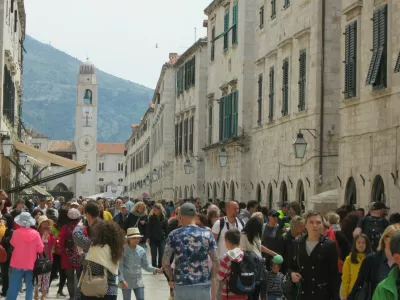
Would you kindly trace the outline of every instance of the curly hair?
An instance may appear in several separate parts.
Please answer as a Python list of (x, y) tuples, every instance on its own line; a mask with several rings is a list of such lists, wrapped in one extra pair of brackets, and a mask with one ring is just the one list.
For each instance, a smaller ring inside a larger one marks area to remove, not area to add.
[(113, 263), (117, 264), (121, 260), (123, 252), (123, 248), (125, 240), (125, 234), (118, 224), (115, 222), (111, 221), (109, 222), (101, 222), (96, 225), (96, 229), (97, 233), (92, 240), (92, 245), (97, 246), (103, 246), (108, 245), (111, 250), (111, 259)]

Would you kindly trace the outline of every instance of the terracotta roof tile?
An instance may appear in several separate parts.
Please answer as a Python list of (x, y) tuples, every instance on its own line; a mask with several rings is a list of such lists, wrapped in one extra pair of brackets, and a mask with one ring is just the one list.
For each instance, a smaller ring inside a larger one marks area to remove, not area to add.
[(48, 146), (48, 152), (66, 152), (75, 153), (76, 151), (73, 141), (54, 140), (50, 140)]
[(121, 143), (97, 143), (97, 153), (110, 154), (124, 154), (125, 148), (125, 144)]

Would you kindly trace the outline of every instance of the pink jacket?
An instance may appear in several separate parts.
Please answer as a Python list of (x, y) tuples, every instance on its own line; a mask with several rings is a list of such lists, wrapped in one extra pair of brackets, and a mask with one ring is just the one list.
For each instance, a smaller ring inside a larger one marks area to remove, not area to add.
[(15, 230), (11, 239), (10, 243), (14, 248), (11, 259), (10, 266), (14, 268), (19, 269), (33, 270), (35, 262), (37, 258), (37, 254), (43, 252), (44, 246), (41, 238), (39, 233), (34, 229), (22, 227), (16, 230)]

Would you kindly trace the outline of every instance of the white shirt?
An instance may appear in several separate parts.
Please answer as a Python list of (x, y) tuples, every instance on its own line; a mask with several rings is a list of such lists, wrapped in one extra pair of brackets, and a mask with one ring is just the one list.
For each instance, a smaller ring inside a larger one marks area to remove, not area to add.
[[(238, 218), (236, 218), (236, 222), (233, 224), (229, 223), (227, 217), (224, 217), (225, 221), (225, 223), (224, 227), (221, 232), (219, 240), (217, 243), (217, 250), (219, 258), (221, 259), (228, 250), (226, 247), (225, 242), (225, 237), (224, 239), (225, 234), (229, 229), (236, 228), (241, 232), (243, 229), (243, 227), (241, 223)], [(220, 220), (219, 220), (214, 223), (214, 224), (212, 228), (212, 233), (214, 233), (218, 238), (218, 235), (220, 231)]]

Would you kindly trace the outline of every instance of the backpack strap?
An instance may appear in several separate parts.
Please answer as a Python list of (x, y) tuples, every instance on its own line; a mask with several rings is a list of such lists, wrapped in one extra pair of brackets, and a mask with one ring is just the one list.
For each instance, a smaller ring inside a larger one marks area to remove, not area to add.
[(220, 227), (219, 232), (217, 238), (217, 243), (219, 242), (220, 236), (222, 231), (225, 226), (225, 217), (224, 217), (219, 220), (220, 222)]
[[(235, 219), (240, 221), (238, 222), (242, 225), (242, 229), (243, 229), (245, 224), (244, 223), (242, 219), (237, 218)], [(237, 222), (236, 221), (237, 229), (239, 229), (238, 226)]]

